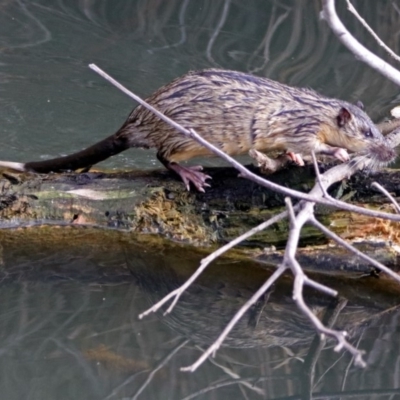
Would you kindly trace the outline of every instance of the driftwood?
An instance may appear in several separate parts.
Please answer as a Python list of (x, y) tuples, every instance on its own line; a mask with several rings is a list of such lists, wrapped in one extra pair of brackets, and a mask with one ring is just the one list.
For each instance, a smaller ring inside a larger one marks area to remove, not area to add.
[[(167, 171), (95, 172), (40, 175), (3, 171), (0, 181), (0, 228), (10, 227), (56, 225), (91, 226), (131, 232), (139, 235), (156, 234), (161, 237), (190, 244), (206, 246), (225, 243), (285, 208), (283, 196), (245, 179), (238, 178), (236, 169), (231, 168), (209, 168), (206, 173), (212, 176), (212, 186), (205, 193), (187, 192), (182, 183)], [(399, 234), (394, 223), (321, 206), (316, 209), (318, 219), (335, 232), (355, 244), (361, 250), (394, 269), (397, 265), (397, 254), (392, 245), (399, 242)], [(311, 226), (302, 231), (302, 239), (298, 253), (299, 260), (307, 269), (331, 272), (334, 267), (360, 274), (374, 273), (371, 265), (331, 243), (318, 231)], [(333, 188), (333, 195), (384, 211), (391, 211), (391, 206), (383, 195), (370, 185), (374, 180), (378, 180), (395, 196), (400, 196), (399, 173), (395, 170), (386, 170), (372, 175), (356, 174), (349, 180)], [(259, 233), (245, 242), (245, 246), (235, 253), (237, 257), (242, 257), (243, 253), (263, 263), (277, 265), (283, 258), (279, 249), (285, 246), (289, 227), (287, 221), (282, 221)], [(315, 176), (313, 168), (309, 166), (302, 168), (294, 166), (269, 176), (270, 181), (284, 183), (292, 188), (308, 192), (314, 184)]]
[[(77, 224), (128, 230), (138, 233), (155, 233), (175, 240), (206, 245), (228, 241), (276, 213), (284, 206), (284, 196), (271, 191), (245, 179), (239, 178), (236, 170), (232, 168), (210, 168), (205, 172), (212, 176), (212, 186), (205, 193), (187, 192), (182, 183), (167, 171), (93, 172), (40, 175), (3, 171), (0, 181), (0, 227), (17, 227), (23, 225), (62, 224)], [(394, 196), (400, 196), (400, 174), (395, 170), (387, 170), (371, 175), (360, 173), (334, 188), (331, 195), (384, 211), (392, 211), (388, 201), (382, 194), (370, 185), (377, 179)], [(375, 233), (366, 226), (371, 224), (371, 218), (322, 206), (316, 209), (320, 220), (333, 228), (336, 233), (345, 233), (351, 220), (353, 230)], [(269, 180), (307, 193), (315, 183), (315, 175), (311, 166), (302, 168), (294, 166), (269, 176)], [(287, 227), (283, 224), (258, 235), (253, 241), (253, 245), (280, 246), (286, 241)], [(309, 230), (304, 233), (303, 238), (307, 244), (317, 243), (322, 234)], [(395, 232), (389, 233), (384, 239), (397, 240)]]

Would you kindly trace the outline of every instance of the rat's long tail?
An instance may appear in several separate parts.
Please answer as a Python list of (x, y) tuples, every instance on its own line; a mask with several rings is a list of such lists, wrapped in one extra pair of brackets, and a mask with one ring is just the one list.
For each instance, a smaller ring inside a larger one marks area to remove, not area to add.
[(38, 161), (23, 163), (3, 161), (0, 161), (0, 167), (8, 168), (20, 171), (32, 171), (40, 173), (44, 173), (66, 171), (89, 167), (129, 148), (130, 146), (125, 135), (118, 135), (118, 131), (117, 133), (104, 139), (88, 148), (70, 155), (48, 160)]

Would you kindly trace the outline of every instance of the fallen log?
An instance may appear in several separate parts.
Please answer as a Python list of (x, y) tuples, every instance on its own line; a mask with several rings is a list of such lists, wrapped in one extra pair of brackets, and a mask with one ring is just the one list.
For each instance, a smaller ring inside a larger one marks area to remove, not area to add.
[[(228, 241), (279, 212), (283, 206), (283, 196), (245, 179), (237, 178), (237, 170), (230, 168), (210, 168), (205, 172), (212, 176), (211, 186), (205, 193), (187, 192), (181, 182), (168, 171), (89, 172), (42, 175), (4, 171), (0, 177), (0, 228), (50, 224), (63, 225), (86, 225), (142, 233), (157, 234), (166, 238), (198, 245), (220, 244)], [(398, 242), (396, 223), (378, 221), (373, 218), (319, 206), (317, 212), (320, 220), (336, 232), (352, 241), (358, 238)], [(334, 194), (366, 206), (390, 211), (391, 207), (383, 196), (370, 186), (373, 180), (377, 180), (397, 197), (400, 193), (400, 176), (396, 170), (386, 170), (373, 175), (357, 174), (346, 182), (333, 188)], [(315, 179), (312, 167), (290, 167), (269, 176), (272, 181), (306, 192), (314, 185)], [(244, 243), (249, 247), (281, 248), (285, 244), (288, 227), (287, 222), (281, 222)], [(320, 245), (328, 242), (321, 233), (311, 227), (303, 232), (302, 245)]]

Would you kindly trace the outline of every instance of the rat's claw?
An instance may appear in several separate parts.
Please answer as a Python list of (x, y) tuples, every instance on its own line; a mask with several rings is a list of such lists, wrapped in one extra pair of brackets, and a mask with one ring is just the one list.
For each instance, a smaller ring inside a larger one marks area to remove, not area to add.
[(349, 155), (345, 149), (341, 148), (337, 148), (333, 153), (333, 156), (338, 159), (344, 162), (348, 161), (350, 159)]
[(304, 166), (305, 165), (303, 160), (301, 156), (301, 154), (299, 154), (291, 152), (287, 152), (287, 156), (295, 163), (300, 166)]
[(170, 163), (167, 167), (177, 173), (181, 178), (187, 190), (190, 191), (190, 181), (194, 185), (197, 190), (204, 193), (206, 188), (211, 186), (205, 181), (212, 178), (210, 176), (200, 172), (203, 169), (202, 166), (191, 166), (185, 167), (180, 165), (176, 163)]

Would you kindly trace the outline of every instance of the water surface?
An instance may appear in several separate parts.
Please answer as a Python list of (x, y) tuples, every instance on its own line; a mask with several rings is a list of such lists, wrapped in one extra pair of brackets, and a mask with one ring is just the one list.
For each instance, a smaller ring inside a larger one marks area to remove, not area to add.
[[(181, 373), (180, 368), (194, 363), (204, 350), (215, 340), (234, 314), (269, 275), (272, 270), (249, 262), (235, 262), (224, 259), (214, 263), (180, 300), (171, 314), (164, 316), (158, 312), (139, 321), (138, 315), (179, 285), (194, 271), (203, 255), (185, 247), (154, 241), (141, 241), (128, 234), (76, 228), (75, 229), (2, 231), (1, 235), (0, 306), (0, 388), (3, 397), (9, 399), (41, 399), (46, 398), (69, 399), (204, 399), (225, 398), (306, 399), (313, 392), (315, 398), (336, 398), (335, 393), (342, 392), (344, 399), (356, 390), (359, 398), (387, 398), (385, 393), (398, 393), (399, 328), (398, 291), (396, 286), (371, 278), (354, 283), (323, 278), (319, 280), (349, 294), (351, 299), (337, 316), (335, 327), (348, 331), (354, 345), (366, 351), (367, 369), (354, 367), (350, 355), (344, 352), (335, 353), (331, 341), (321, 351), (315, 348), (316, 337), (313, 329), (292, 303), (290, 276), (284, 278), (242, 318), (217, 354), (194, 373)], [(308, 291), (307, 301), (314, 313), (328, 321), (337, 304), (327, 297)], [(372, 396), (381, 391), (382, 397)]]
[[(25, 232), (11, 232), (1, 237), (0, 326), (1, 337), (0, 391), (5, 399), (226, 399), (289, 399), (324, 398), (399, 399), (399, 319), (396, 290), (382, 291), (382, 283), (373, 294), (358, 284), (353, 287), (357, 300), (348, 304), (337, 321), (338, 326), (350, 330), (352, 343), (366, 350), (367, 369), (355, 368), (348, 353), (334, 353), (330, 342), (317, 358), (312, 346), (314, 331), (292, 304), (289, 279), (285, 280), (244, 318), (215, 358), (207, 362), (195, 374), (181, 373), (179, 367), (191, 364), (218, 334), (234, 313), (269, 275), (259, 265), (221, 261), (212, 266), (208, 275), (198, 282), (168, 318), (158, 314), (139, 321), (137, 315), (179, 284), (197, 266), (202, 255), (164, 244), (152, 248), (124, 235), (103, 236), (98, 233), (68, 231), (64, 237), (53, 240)], [(319, 1), (232, 0), (134, 1), (0, 0), (0, 110), (1, 134), (0, 159), (23, 161), (53, 157), (79, 149), (116, 131), (134, 106), (131, 101), (86, 67), (95, 62), (141, 96), (146, 96), (163, 84), (191, 69), (217, 67), (247, 71), (294, 85), (309, 86), (327, 95), (354, 101), (361, 99), (374, 120), (382, 119), (397, 101), (397, 90), (392, 84), (359, 62), (342, 47), (318, 18)], [(368, 21), (394, 50), (398, 50), (399, 2), (378, 2), (370, 0), (355, 3)], [(153, 151), (131, 150), (104, 163), (106, 168), (159, 168)], [(342, 7), (341, 12), (345, 21), (360, 40), (377, 49), (371, 38)], [(311, 293), (309, 300), (315, 313), (322, 317), (332, 305), (330, 299)], [(315, 373), (309, 374), (314, 355)]]
[[(260, 0), (242, 1), (197, 1), (192, 0), (161, 2), (152, 0), (142, 1), (119, 1), (117, 6), (112, 0), (85, 1), (79, 2), (63, 0), (13, 1), (1, 0), (0, 7), (0, 119), (2, 128), (0, 158), (22, 161), (52, 157), (80, 149), (115, 132), (122, 124), (134, 105), (132, 101), (86, 67), (95, 62), (139, 95), (146, 97), (157, 88), (189, 70), (215, 67), (248, 71), (294, 85), (309, 86), (327, 95), (354, 101), (361, 99), (373, 118), (378, 120), (385, 116), (398, 95), (394, 85), (356, 60), (332, 35), (324, 22), (318, 19), (319, 5), (318, 1), (280, 2)], [(360, 9), (385, 40), (396, 49), (398, 37), (392, 33), (397, 30), (395, 8), (387, 2), (383, 7), (374, 1), (360, 2)], [(159, 166), (153, 151), (129, 150), (102, 165), (123, 168), (139, 168)], [(354, 33), (373, 48), (377, 48), (371, 38), (348, 13), (342, 13)]]

